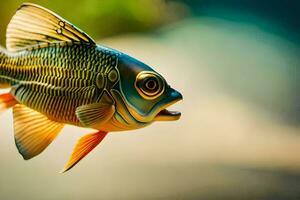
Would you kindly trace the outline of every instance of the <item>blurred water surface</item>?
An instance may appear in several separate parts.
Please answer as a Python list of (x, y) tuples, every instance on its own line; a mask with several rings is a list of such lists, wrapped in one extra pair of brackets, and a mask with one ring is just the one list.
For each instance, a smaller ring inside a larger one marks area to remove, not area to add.
[(0, 158), (0, 199), (28, 199), (33, 200), (72, 199), (156, 199), (205, 199), (209, 200), (228, 199), (241, 199), (288, 200), (300, 198), (300, 163), (299, 154), (300, 150), (299, 61), (300, 50), (297, 43), (281, 34), (286, 29), (272, 21), (249, 13), (235, 12), (236, 17), (247, 17), (248, 22), (209, 16), (197, 16), (186, 18), (147, 34), (138, 33), (121, 35), (98, 40), (100, 44), (120, 50), (144, 61), (162, 74), (172, 86), (182, 92), (185, 101), (171, 107), (182, 112), (182, 118), (176, 122), (158, 123), (141, 130), (110, 134), (99, 147), (67, 174), (57, 174), (67, 159), (77, 139), (92, 131), (70, 126), (66, 127), (54, 143), (41, 155), (29, 161), (24, 161), (18, 153), (14, 144), (11, 110), (0, 116), (1, 123)]

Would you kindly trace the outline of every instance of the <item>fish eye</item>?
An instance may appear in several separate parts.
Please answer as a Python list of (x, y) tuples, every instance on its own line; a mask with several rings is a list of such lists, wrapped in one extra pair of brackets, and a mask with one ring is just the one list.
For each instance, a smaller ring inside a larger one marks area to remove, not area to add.
[(153, 80), (149, 79), (151, 80), (147, 80), (145, 84), (145, 87), (150, 90), (154, 90), (156, 88), (157, 84), (158, 84), (156, 80)]
[(163, 92), (165, 88), (165, 84), (162, 77), (154, 72), (147, 71), (143, 71), (137, 75), (135, 83), (135, 86), (138, 92), (143, 98), (148, 99), (154, 99), (160, 96)]

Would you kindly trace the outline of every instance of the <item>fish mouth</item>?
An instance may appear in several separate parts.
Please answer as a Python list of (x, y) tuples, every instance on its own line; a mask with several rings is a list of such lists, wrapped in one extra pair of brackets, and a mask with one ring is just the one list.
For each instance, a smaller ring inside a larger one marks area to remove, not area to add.
[(173, 111), (166, 109), (169, 107), (174, 104), (183, 99), (182, 95), (179, 92), (175, 91), (172, 94), (172, 98), (171, 102), (167, 103), (157, 114), (154, 119), (156, 121), (173, 121), (178, 120), (181, 116), (181, 112), (177, 111)]
[(158, 121), (173, 121), (177, 120), (181, 117), (181, 113), (178, 111), (172, 111), (165, 109), (162, 110), (156, 115), (155, 120)]

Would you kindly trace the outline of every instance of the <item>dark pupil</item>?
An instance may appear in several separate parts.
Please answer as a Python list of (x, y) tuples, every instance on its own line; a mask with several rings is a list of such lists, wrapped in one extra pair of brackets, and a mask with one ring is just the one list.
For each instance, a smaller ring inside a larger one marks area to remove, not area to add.
[(154, 80), (150, 80), (146, 82), (146, 87), (151, 90), (153, 90), (156, 86), (156, 82)]

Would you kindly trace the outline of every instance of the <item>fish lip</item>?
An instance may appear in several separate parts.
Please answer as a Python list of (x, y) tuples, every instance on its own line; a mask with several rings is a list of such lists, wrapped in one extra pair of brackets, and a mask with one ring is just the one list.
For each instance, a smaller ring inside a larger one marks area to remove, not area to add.
[(179, 94), (177, 98), (172, 101), (164, 106), (156, 115), (154, 119), (156, 121), (174, 121), (180, 119), (181, 115), (181, 112), (177, 111), (171, 111), (167, 109), (167, 108), (176, 103), (182, 100), (183, 100), (182, 94), (178, 93)]

